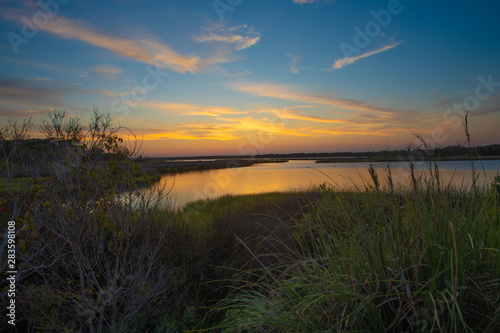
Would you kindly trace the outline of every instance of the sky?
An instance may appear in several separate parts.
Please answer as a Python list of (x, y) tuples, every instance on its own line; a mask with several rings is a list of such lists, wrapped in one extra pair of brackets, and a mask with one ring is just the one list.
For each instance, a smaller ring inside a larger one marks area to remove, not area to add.
[(430, 147), (464, 144), (466, 139), (463, 124), (466, 113), (473, 145), (500, 144), (500, 26), (498, 2), (400, 0), (373, 1), (341, 0), (85, 0), (0, 0), (0, 124), (5, 125), (9, 119), (33, 117), (36, 121), (31, 134), (36, 138), (41, 120), (55, 110), (64, 110), (69, 117), (79, 117), (87, 124), (94, 108), (111, 116), (125, 139), (132, 132), (141, 143), (143, 156), (195, 156), (307, 152), (366, 151), (418, 147), (414, 132), (424, 138)]

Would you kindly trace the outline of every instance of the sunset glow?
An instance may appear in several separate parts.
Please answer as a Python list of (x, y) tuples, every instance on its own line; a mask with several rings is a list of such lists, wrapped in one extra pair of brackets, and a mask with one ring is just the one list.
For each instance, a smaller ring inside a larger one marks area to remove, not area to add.
[[(433, 146), (464, 144), (463, 118), (468, 111), (471, 136), (474, 145), (499, 144), (500, 104), (500, 37), (499, 4), (492, 2), (482, 4), (466, 1), (336, 1), (332, 0), (234, 1), (156, 1), (0, 0), (1, 31), (0, 52), (0, 123), (5, 124), (8, 119), (45, 116), (53, 110), (65, 110), (70, 116), (77, 115), (87, 122), (94, 107), (110, 113), (116, 124), (126, 127), (142, 141), (143, 156), (179, 156), (403, 149), (416, 141), (412, 133), (420, 133)], [(35, 125), (32, 136), (39, 135)]]

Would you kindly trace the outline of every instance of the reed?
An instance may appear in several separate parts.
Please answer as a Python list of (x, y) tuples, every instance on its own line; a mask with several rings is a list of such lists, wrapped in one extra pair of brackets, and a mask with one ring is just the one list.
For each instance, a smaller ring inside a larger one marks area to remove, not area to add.
[(239, 286), (234, 293), (218, 305), (227, 315), (218, 329), (224, 332), (324, 332), (328, 331), (399, 332), (496, 332), (500, 326), (500, 223), (500, 209), (498, 191), (485, 187), (481, 190), (434, 186), (435, 182), (420, 180), (419, 184), (391, 191), (379, 190), (376, 177), (371, 174), (375, 187), (363, 193), (351, 193), (323, 192), (321, 199), (312, 204), (312, 210), (297, 221), (289, 231), (296, 245), (295, 257), (287, 253), (276, 254), (278, 264), (268, 267), (260, 282)]
[[(6, 271), (6, 221), (15, 220), (17, 224), (17, 330), (21, 331), (158, 332), (204, 331), (241, 332), (320, 332), (324, 331), (405, 332), (498, 332), (500, 324), (500, 175), (490, 185), (455, 188), (442, 182), (437, 165), (429, 164), (429, 177), (416, 176), (411, 162), (409, 185), (397, 185), (388, 166), (386, 173), (387, 186), (380, 185), (382, 178), (371, 165), (369, 172), (371, 180), (363, 179), (364, 191), (352, 192), (343, 191), (326, 182), (317, 189), (295, 192), (232, 196), (192, 203), (183, 210), (174, 210), (164, 199), (169, 189), (152, 190), (141, 187), (155, 182), (134, 163), (133, 152), (117, 136), (108, 117), (95, 112), (93, 122), (79, 146), (52, 130), (65, 116), (57, 112), (45, 129), (50, 139), (42, 152), (25, 148), (27, 141), (12, 134), (29, 132), (31, 123), (0, 130), (1, 177), (0, 196), (0, 224), (4, 240), (0, 245), (0, 266)], [(0, 312), (5, 317), (8, 285), (0, 284)], [(47, 165), (58, 171), (46, 178), (40, 164)], [(67, 129), (78, 134), (78, 124), (70, 121)], [(27, 167), (21, 171), (19, 161), (24, 161)], [(3, 321), (0, 331), (10, 330)]]

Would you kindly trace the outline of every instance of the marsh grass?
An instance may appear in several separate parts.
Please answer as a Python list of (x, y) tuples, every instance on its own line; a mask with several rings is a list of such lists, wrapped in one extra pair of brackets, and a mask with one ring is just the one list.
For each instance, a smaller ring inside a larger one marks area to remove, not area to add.
[[(1, 331), (149, 332), (214, 331), (239, 332), (321, 332), (325, 331), (404, 332), (497, 332), (500, 326), (500, 176), (488, 187), (478, 186), (454, 188), (441, 182), (437, 165), (429, 163), (429, 177), (416, 176), (412, 163), (410, 184), (397, 186), (388, 167), (386, 175), (387, 187), (373, 166), (358, 192), (338, 190), (325, 184), (309, 191), (223, 197), (189, 204), (182, 210), (173, 210), (167, 201), (169, 188), (153, 191), (143, 187), (155, 181), (133, 163), (134, 153), (118, 138), (109, 117), (96, 112), (92, 122), (84, 132), (73, 119), (61, 127), (65, 113), (55, 113), (44, 128), (49, 140), (44, 151), (24, 149), (31, 122), (0, 129), (1, 178), (0, 189), (0, 223), (2, 234), (0, 266), (6, 271), (7, 220), (16, 220), (16, 289), (16, 328), (0, 323)], [(8, 286), (5, 277), (0, 285), (0, 312), (5, 318)], [(39, 160), (58, 171), (51, 177), (42, 176)], [(27, 162), (26, 170), (20, 169), (19, 159)]]
[(500, 206), (498, 191), (485, 187), (481, 189), (476, 185), (471, 188), (443, 187), (437, 171), (432, 179), (422, 179), (405, 187), (381, 189), (374, 169), (370, 173), (375, 186), (362, 193), (324, 191), (320, 199), (312, 204), (310, 209), (288, 229), (294, 244), (293, 250), (275, 254), (277, 263), (268, 267), (258, 283), (241, 283), (228, 298), (219, 304), (219, 309), (227, 314), (218, 328), (222, 332), (316, 332), (339, 331), (376, 332), (496, 332), (500, 326)]
[[(64, 327), (78, 329), (84, 327), (69, 323), (84, 319), (70, 310), (83, 299), (102, 305), (99, 293), (80, 291), (66, 281), (77, 280), (72, 262), (81, 260), (97, 271), (118, 259), (124, 262), (124, 276), (135, 276), (133, 272), (142, 272), (151, 267), (155, 273), (142, 281), (142, 288), (157, 285), (157, 292), (145, 297), (141, 289), (134, 290), (136, 284), (117, 284), (124, 290), (115, 307), (121, 319), (129, 313), (123, 307), (131, 289), (144, 308), (129, 317), (127, 327), (133, 330), (178, 332), (188, 330), (240, 332), (264, 331), (269, 332), (374, 331), (403, 332), (452, 331), (497, 331), (499, 326), (500, 248), (499, 180), (490, 187), (454, 188), (439, 181), (439, 172), (433, 172), (434, 178), (419, 177), (417, 184), (381, 186), (382, 177), (375, 169), (369, 174), (379, 182), (364, 179), (366, 191), (349, 192), (324, 186), (316, 190), (296, 192), (233, 196), (192, 203), (180, 211), (171, 211), (158, 193), (156, 197), (151, 190), (130, 188), (128, 200), (110, 200), (107, 207), (80, 208), (84, 214), (74, 215), (55, 200), (44, 213), (29, 223), (60, 217), (59, 225), (46, 222), (41, 229), (23, 231), (19, 239), (46, 239), (35, 247), (46, 249), (38, 254), (41, 265), (36, 276), (22, 280), (19, 301), (30, 313), (25, 314), (29, 327), (59, 328)], [(62, 232), (68, 233), (68, 239), (89, 239), (84, 247), (68, 250), (66, 241), (58, 240)], [(136, 257), (121, 256), (112, 244), (125, 239), (128, 248)], [(105, 277), (101, 272), (102, 278), (91, 285), (99, 286), (108, 285), (114, 276)], [(50, 258), (58, 258), (58, 271), (46, 264)], [(150, 253), (156, 250), (153, 265), (140, 253)], [(86, 226), (77, 237), (72, 237), (77, 225)], [(389, 185), (393, 179), (389, 168), (384, 175)], [(103, 321), (113, 317), (107, 306)], [(52, 281), (52, 285), (43, 284), (44, 279)], [(131, 206), (132, 201), (143, 204)]]

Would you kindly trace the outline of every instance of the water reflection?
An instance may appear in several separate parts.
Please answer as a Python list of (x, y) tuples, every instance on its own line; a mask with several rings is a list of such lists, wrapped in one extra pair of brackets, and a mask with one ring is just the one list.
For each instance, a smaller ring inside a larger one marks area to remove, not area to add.
[[(339, 189), (350, 190), (364, 190), (366, 184), (373, 184), (367, 170), (371, 163), (333, 163), (317, 164), (313, 161), (291, 161), (287, 163), (272, 163), (240, 168), (191, 172), (166, 176), (161, 179), (161, 183), (168, 188), (172, 187), (170, 194), (176, 206), (181, 206), (188, 202), (200, 199), (215, 198), (227, 194), (247, 194), (304, 189), (309, 189), (324, 183), (330, 184)], [(447, 184), (470, 186), (472, 182), (472, 170), (470, 161), (454, 161), (452, 162), (438, 162), (439, 172), (443, 180)], [(389, 164), (395, 184), (408, 184), (410, 180), (409, 164), (405, 162), (394, 162), (390, 163), (374, 163), (381, 184), (385, 184), (387, 174), (385, 169)], [(498, 173), (500, 168), (500, 160), (473, 163), (480, 183), (490, 182)], [(415, 165), (415, 177), (426, 177), (429, 173), (429, 162), (420, 162)]]

